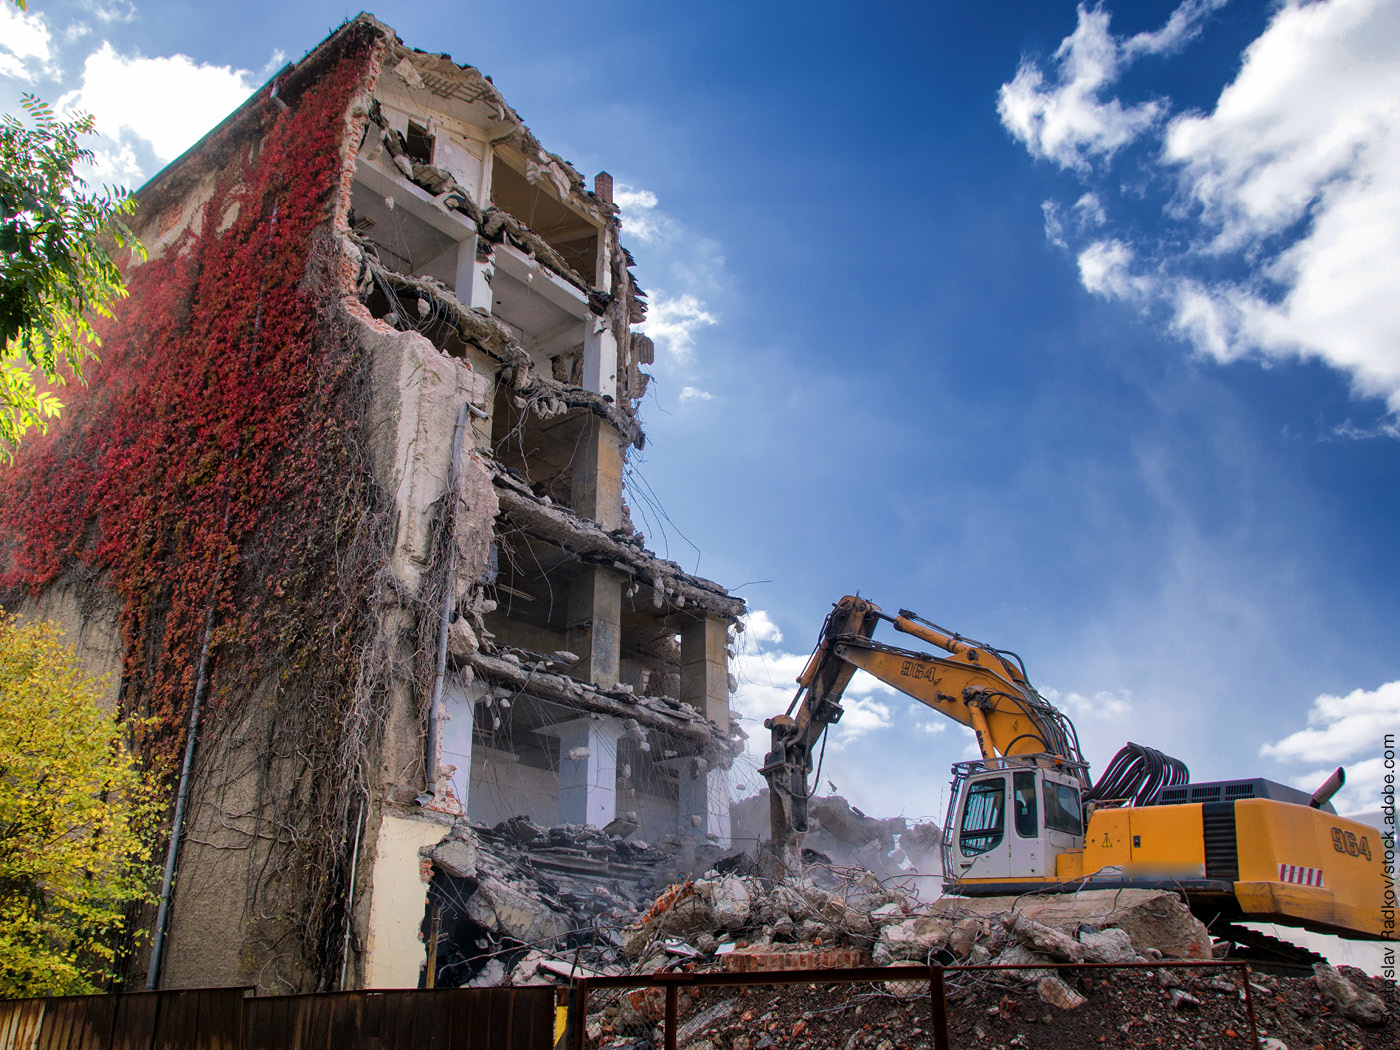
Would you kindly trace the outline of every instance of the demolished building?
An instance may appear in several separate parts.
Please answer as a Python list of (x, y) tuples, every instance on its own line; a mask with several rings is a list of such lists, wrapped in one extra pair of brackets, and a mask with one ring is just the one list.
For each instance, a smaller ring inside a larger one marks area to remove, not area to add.
[(49, 436), (28, 443), (0, 486), (0, 601), (24, 615), (58, 618), (92, 671), (110, 673), (110, 703), (136, 725), (137, 744), (188, 796), (154, 959), (148, 946), (128, 949), (129, 980), (167, 987), (250, 984), (269, 991), (405, 986), (480, 973), (482, 964), (462, 956), (434, 970), (444, 901), (477, 894), (458, 909), (463, 946), (482, 936), (546, 941), (568, 932), (549, 916), (512, 920), (509, 881), (477, 868), (483, 828), (523, 829), (596, 894), (641, 877), (659, 842), (729, 844), (727, 767), (743, 744), (729, 707), (728, 654), (744, 603), (650, 551), (631, 523), (622, 488), (628, 455), (646, 441), (637, 414), (655, 348), (636, 327), (647, 313), (605, 172), (591, 182), (542, 146), (482, 72), (405, 46), (387, 26), (361, 14), (295, 63), (138, 192), (134, 229), (150, 256), (127, 264), (130, 297), (103, 330), (103, 360)]

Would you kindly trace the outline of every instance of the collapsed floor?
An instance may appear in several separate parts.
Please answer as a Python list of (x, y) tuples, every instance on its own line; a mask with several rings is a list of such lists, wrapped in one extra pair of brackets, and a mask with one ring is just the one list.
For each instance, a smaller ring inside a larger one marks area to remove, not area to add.
[[(424, 857), (433, 872), (426, 937), (437, 942), (436, 985), (568, 984), (571, 978), (676, 971), (760, 974), (770, 971), (936, 962), (1014, 966), (1014, 970), (950, 974), (948, 999), (954, 1045), (1066, 1048), (1090, 1045), (1247, 1046), (1249, 1025), (1237, 970), (1163, 967), (1128, 970), (1048, 969), (1054, 963), (1151, 963), (1158, 960), (1211, 961), (1234, 949), (1213, 937), (1176, 894), (1157, 890), (1084, 891), (1075, 895), (922, 901), (899, 882), (861, 869), (815, 864), (804, 877), (774, 881), (755, 876), (753, 858), (711, 845), (650, 844), (631, 837), (632, 828), (542, 827), (519, 817), (491, 828), (458, 826)], [(685, 991), (680, 1001), (678, 1046), (684, 1050), (763, 1050), (774, 1047), (892, 1050), (933, 1045), (926, 983), (722, 988)], [(1252, 972), (1254, 1008), (1266, 1049), (1390, 1047), (1400, 1036), (1394, 985), (1351, 969), (1318, 964), (1311, 978)], [(585, 1045), (612, 1050), (642, 1050), (662, 1044), (663, 999), (659, 992), (640, 990), (591, 995)], [(667, 882), (684, 870), (706, 870), (705, 878)]]

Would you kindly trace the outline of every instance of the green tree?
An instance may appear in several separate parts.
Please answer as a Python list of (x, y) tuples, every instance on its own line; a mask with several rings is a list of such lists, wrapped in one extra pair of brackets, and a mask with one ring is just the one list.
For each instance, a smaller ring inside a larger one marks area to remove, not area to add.
[(28, 124), (9, 113), (0, 118), (0, 346), (0, 462), (8, 462), (25, 431), (34, 425), (42, 432), (63, 407), (49, 386), (63, 384), (70, 376), (81, 381), (84, 362), (95, 357), (99, 341), (90, 323), (94, 315), (110, 316), (112, 300), (125, 295), (122, 276), (108, 246), (143, 251), (120, 218), (135, 209), (130, 195), (108, 188), (93, 192), (74, 169), (94, 156), (78, 142), (95, 128), (90, 115), (62, 121), (39, 98), (24, 95)]
[(84, 677), (55, 623), (23, 624), (0, 609), (0, 998), (90, 992), (113, 971), (114, 949), (131, 903), (152, 900), (151, 888), (157, 873), (152, 857), (156, 823), (161, 810), (154, 778), (144, 772), (123, 743), (128, 728), (99, 706), (103, 682)]

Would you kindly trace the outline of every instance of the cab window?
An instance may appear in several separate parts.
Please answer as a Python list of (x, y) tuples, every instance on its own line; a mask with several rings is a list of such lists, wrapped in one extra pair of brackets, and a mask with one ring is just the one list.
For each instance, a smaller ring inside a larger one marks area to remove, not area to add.
[(1045, 813), (1045, 825), (1049, 829), (1065, 832), (1075, 835), (1083, 835), (1080, 794), (1076, 788), (1070, 785), (1053, 783), (1047, 779), (1043, 781), (1043, 794)]
[(965, 805), (959, 839), (960, 850), (965, 857), (987, 852), (1000, 844), (1004, 835), (1005, 777), (998, 777), (975, 782), (969, 787)]
[(1024, 838), (1034, 838), (1038, 835), (1037, 803), (1035, 785), (1035, 773), (1028, 771), (1020, 771), (1013, 774), (1013, 799), (1015, 828), (1018, 836)]

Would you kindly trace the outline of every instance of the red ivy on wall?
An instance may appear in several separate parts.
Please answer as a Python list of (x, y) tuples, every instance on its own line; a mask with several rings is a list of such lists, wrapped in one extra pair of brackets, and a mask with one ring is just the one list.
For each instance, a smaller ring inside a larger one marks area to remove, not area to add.
[[(372, 71), (372, 46), (362, 38), (326, 68), (285, 112), (263, 97), (255, 102), (262, 133), (240, 138), (237, 124), (207, 148), (232, 154), (216, 177), (214, 192), (179, 243), (129, 273), (129, 295), (103, 333), (102, 358), (86, 389), (69, 388), (64, 420), (45, 438), (25, 443), (15, 467), (0, 474), (0, 595), (40, 591), (72, 571), (105, 572), (121, 598), (126, 708), (155, 719), (147, 744), (151, 757), (168, 762), (178, 751), (209, 610), (214, 609), (214, 647), (252, 659), (271, 650), (281, 662), (300, 645), (318, 644), (318, 627), (344, 618), (345, 609), (325, 608), (329, 591), (357, 584), (333, 578), (337, 531), (366, 496), (352, 401), (360, 372), (353, 345), (330, 330), (330, 313), (308, 289), (320, 271), (311, 257), (339, 187), (348, 103)], [(240, 663), (238, 674), (223, 676), (235, 687), (255, 679), (257, 667)]]

